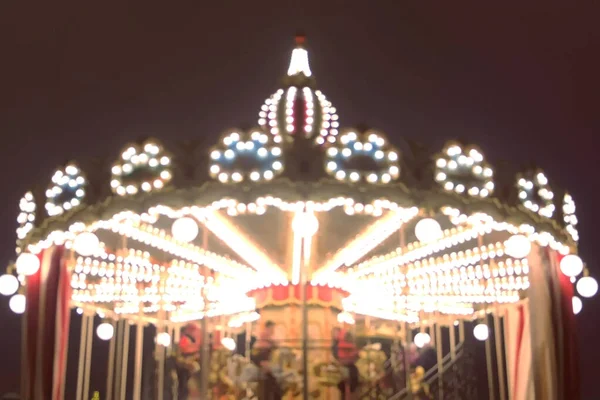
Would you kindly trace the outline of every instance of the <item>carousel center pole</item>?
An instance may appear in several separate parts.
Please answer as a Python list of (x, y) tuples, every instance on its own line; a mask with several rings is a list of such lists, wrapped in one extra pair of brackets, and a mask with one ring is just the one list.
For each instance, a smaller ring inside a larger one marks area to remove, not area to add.
[(308, 326), (309, 320), (307, 302), (307, 292), (308, 288), (307, 281), (307, 273), (305, 270), (305, 261), (303, 256), (301, 256), (300, 266), (301, 276), (302, 304), (302, 353), (303, 381), (303, 400), (309, 400), (308, 373), (308, 350), (309, 352), (308, 343), (309, 335)]

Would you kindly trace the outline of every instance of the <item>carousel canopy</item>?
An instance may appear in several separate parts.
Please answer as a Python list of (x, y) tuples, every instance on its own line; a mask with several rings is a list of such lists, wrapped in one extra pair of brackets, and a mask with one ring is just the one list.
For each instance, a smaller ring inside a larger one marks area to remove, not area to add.
[[(530, 284), (527, 257), (532, 243), (548, 246), (565, 255), (560, 268), (573, 279), (586, 274), (582, 261), (576, 256), (578, 235), (574, 199), (567, 193), (557, 192), (541, 168), (526, 170), (507, 182), (500, 182), (479, 146), (450, 140), (445, 147), (408, 161), (385, 133), (375, 129), (341, 128), (336, 110), (316, 86), (303, 36), (297, 38), (283, 86), (263, 104), (256, 129), (227, 129), (210, 149), (183, 146), (166, 149), (157, 138), (127, 144), (103, 165), (72, 161), (50, 173), (48, 183), (26, 193), (20, 201), (17, 234), (18, 258), (13, 271), (22, 287), (39, 266), (38, 252), (55, 245), (64, 245), (69, 253), (73, 306), (90, 309), (115, 317), (137, 315), (180, 322), (211, 316), (251, 313), (256, 309), (256, 289), (304, 284), (340, 289), (343, 311), (397, 321), (418, 322), (425, 312), (448, 317), (449, 321), (478, 314), (491, 305), (517, 302), (526, 297)], [(20, 285), (11, 275), (3, 276), (3, 294), (14, 294)], [(584, 282), (582, 296), (596, 292)]]

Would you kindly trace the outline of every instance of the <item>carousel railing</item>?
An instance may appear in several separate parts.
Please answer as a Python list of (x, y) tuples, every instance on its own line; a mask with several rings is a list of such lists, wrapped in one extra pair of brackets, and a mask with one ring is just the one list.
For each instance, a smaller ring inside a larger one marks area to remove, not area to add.
[(441, 365), (436, 365), (427, 371), (420, 377), (413, 373), (411, 381), (409, 385), (401, 391), (394, 395), (388, 400), (402, 400), (411, 398), (415, 400), (431, 399), (466, 400), (477, 400), (476, 386), (473, 370), (473, 361), (471, 355), (466, 349), (462, 342), (456, 348), (454, 353), (447, 354), (443, 359)]

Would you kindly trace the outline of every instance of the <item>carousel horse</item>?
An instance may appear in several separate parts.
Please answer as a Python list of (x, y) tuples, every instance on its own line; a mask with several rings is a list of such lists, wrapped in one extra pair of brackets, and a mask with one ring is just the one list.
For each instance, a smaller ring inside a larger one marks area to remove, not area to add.
[(198, 398), (199, 394), (200, 382), (201, 376), (200, 372), (201, 366), (201, 350), (202, 332), (198, 324), (191, 323), (182, 328), (180, 342), (175, 346), (171, 355), (166, 358), (165, 363), (165, 381), (163, 397), (166, 399), (177, 400), (185, 400)]
[(235, 380), (230, 377), (230, 370), (233, 359), (232, 351), (224, 348), (217, 348), (211, 354), (211, 358), (209, 376), (209, 384), (208, 386), (213, 400), (234, 400), (236, 397), (237, 389)]
[(375, 343), (364, 346), (359, 352), (359, 358), (356, 364), (356, 366), (359, 372), (359, 391), (362, 393), (367, 393), (375, 388), (384, 389), (381, 384), (386, 376), (386, 367), (387, 355), (381, 350), (381, 346), (379, 343)]
[(431, 399), (428, 385), (423, 381), (425, 373), (424, 368), (419, 366), (415, 370), (410, 377), (410, 389), (416, 399), (421, 400)]

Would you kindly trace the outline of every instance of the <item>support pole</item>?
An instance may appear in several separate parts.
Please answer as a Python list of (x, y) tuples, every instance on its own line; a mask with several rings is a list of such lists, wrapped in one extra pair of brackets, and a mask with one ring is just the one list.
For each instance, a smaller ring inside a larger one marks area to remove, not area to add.
[(123, 327), (124, 331), (123, 336), (123, 350), (121, 362), (122, 363), (121, 368), (120, 394), (120, 400), (125, 400), (127, 392), (127, 382), (128, 362), (128, 358), (130, 338), (130, 326), (129, 321), (124, 321)]
[(133, 400), (141, 400), (141, 383), (142, 379), (143, 357), (143, 345), (144, 323), (142, 320), (140, 314), (140, 318), (138, 321), (136, 329), (135, 356), (135, 363), (133, 391)]
[[(485, 343), (486, 364), (488, 383), (489, 395), (488, 400), (495, 400), (495, 389), (493, 373), (492, 353), (491, 348), (491, 342), (489, 336)], [(486, 324), (489, 319), (486, 314)]]
[(76, 396), (76, 400), (82, 400), (83, 388), (83, 383), (85, 371), (85, 358), (86, 346), (88, 323), (88, 317), (84, 311), (81, 318), (81, 325), (80, 340), (79, 353), (77, 383)]
[(27, 396), (28, 388), (29, 384), (28, 380), (29, 372), (27, 352), (27, 312), (21, 318), (21, 380), (20, 384), (21, 388), (21, 396)]
[(89, 397), (89, 392), (91, 369), (92, 347), (93, 336), (94, 330), (94, 315), (88, 315), (88, 326), (86, 331), (87, 335), (85, 357), (85, 371), (83, 392), (83, 396), (82, 400), (87, 400)]
[(464, 343), (465, 339), (464, 323), (465, 322), (461, 320), (459, 323), (459, 341), (460, 343)]
[(409, 348), (412, 342), (412, 331), (409, 323), (405, 321), (405, 343), (404, 352), (405, 374), (406, 384), (405, 384), (407, 395), (407, 400), (412, 400), (413, 398), (411, 383), (410, 361), (409, 358)]
[(494, 336), (496, 348), (497, 368), (498, 374), (499, 392), (499, 396), (500, 400), (506, 400), (506, 392), (504, 378), (504, 369), (503, 354), (503, 339), (500, 327), (501, 323), (501, 319), (499, 313), (499, 307), (494, 314)]
[(453, 322), (453, 324), (449, 327), (449, 333), (450, 351), (451, 359), (454, 360), (456, 356), (456, 342), (455, 344), (456, 338), (456, 327)]
[[(109, 348), (109, 352), (107, 372), (106, 391), (106, 400), (112, 400), (113, 382), (114, 378), (115, 354), (115, 344), (117, 335), (112, 335), (114, 336), (110, 339)], [(112, 325), (115, 330), (118, 330), (118, 323), (113, 320)]]
[(245, 324), (246, 333), (245, 338), (245, 356), (248, 360), (250, 358), (250, 354), (251, 334), (251, 322), (247, 321)]
[[(156, 360), (158, 364), (157, 390), (157, 400), (164, 400), (164, 385), (165, 363), (165, 353), (166, 347), (161, 344), (157, 343), (156, 346)], [(166, 332), (162, 328), (158, 333)]]
[(435, 324), (436, 340), (437, 361), (438, 369), (438, 379), (439, 383), (438, 385), (439, 395), (439, 399), (444, 399), (443, 390), (443, 356), (442, 341), (443, 343), (441, 332), (441, 327), (439, 323)]
[(120, 387), (122, 378), (121, 373), (121, 369), (116, 366), (122, 362), (123, 354), (123, 345), (124, 327), (127, 321), (123, 320), (118, 320), (116, 326), (116, 353), (113, 367), (115, 371), (114, 374), (114, 379), (113, 386), (111, 391), (108, 395), (107, 400), (120, 400)]

